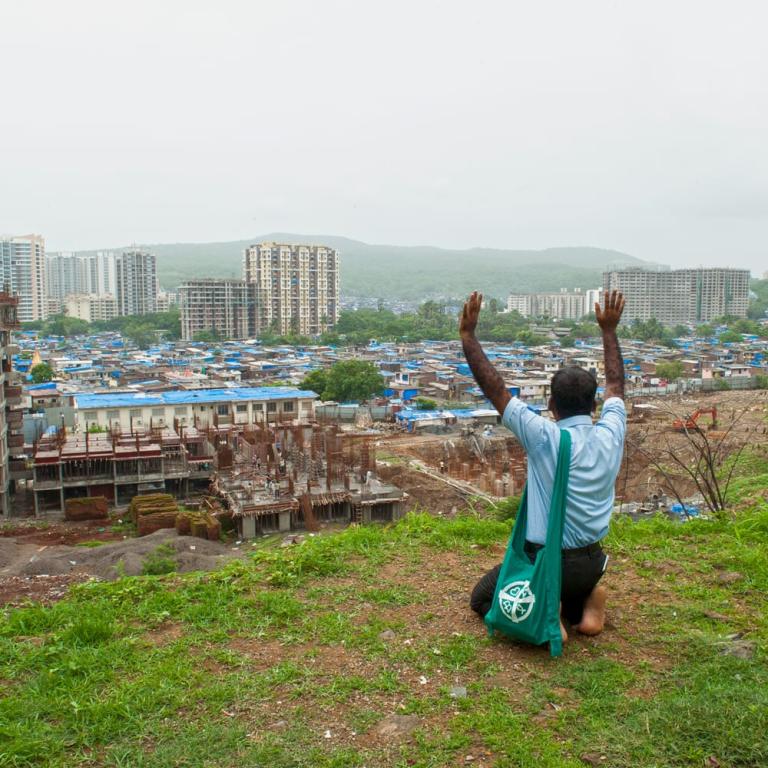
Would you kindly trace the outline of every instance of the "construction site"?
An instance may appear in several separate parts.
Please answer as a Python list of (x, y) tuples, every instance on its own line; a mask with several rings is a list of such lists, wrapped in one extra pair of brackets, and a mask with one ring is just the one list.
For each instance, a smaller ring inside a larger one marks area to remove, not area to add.
[(193, 505), (208, 496), (208, 504), (232, 515), (242, 537), (298, 530), (317, 530), (321, 524), (397, 520), (404, 512), (407, 495), (397, 487), (376, 477), (375, 432), (341, 431), (338, 427), (291, 423), (215, 426), (204, 429), (176, 424), (171, 427), (79, 433), (52, 428), (36, 443), (33, 464), (33, 503), (35, 516), (65, 512), (69, 501), (85, 497), (103, 498), (116, 509), (126, 506), (138, 495), (166, 492)]

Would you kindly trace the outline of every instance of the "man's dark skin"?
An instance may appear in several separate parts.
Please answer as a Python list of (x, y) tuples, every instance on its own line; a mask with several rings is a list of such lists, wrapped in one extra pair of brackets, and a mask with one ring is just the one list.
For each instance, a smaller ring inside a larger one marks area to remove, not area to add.
[[(475, 334), (483, 299), (482, 295), (475, 290), (465, 304), (460, 317), (459, 330), (465, 356), (476, 381), (483, 393), (502, 416), (511, 397), (501, 376), (486, 356)], [(605, 399), (613, 397), (624, 399), (624, 372), (623, 361), (616, 331), (625, 303), (622, 293), (615, 291), (604, 293), (603, 308), (599, 303), (595, 304), (596, 319), (601, 329), (604, 353), (605, 375)], [(582, 621), (574, 628), (585, 634), (595, 635), (602, 631), (605, 619), (606, 590), (602, 585), (597, 585), (585, 603)], [(550, 397), (548, 407), (556, 421), (559, 417), (554, 400)], [(561, 623), (562, 639), (567, 640), (567, 635)]]

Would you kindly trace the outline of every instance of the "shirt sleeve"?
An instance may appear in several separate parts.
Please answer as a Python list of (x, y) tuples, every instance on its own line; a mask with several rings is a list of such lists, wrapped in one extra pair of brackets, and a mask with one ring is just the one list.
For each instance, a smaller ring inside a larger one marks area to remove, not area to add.
[(626, 431), (626, 421), (627, 419), (624, 401), (620, 398), (616, 397), (611, 397), (606, 400), (603, 405), (600, 418), (597, 422), (595, 426), (609, 431), (615, 443), (619, 445), (623, 444)]
[(518, 398), (512, 397), (506, 407), (501, 421), (517, 438), (527, 453), (537, 449), (553, 434), (559, 434), (559, 429), (553, 422), (533, 412)]

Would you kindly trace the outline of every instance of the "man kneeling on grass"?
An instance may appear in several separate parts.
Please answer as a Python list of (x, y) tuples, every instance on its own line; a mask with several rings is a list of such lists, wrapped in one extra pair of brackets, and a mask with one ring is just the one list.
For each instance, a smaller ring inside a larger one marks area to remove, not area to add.
[[(609, 560), (599, 544), (607, 532), (614, 501), (614, 485), (621, 463), (626, 424), (623, 362), (616, 331), (624, 306), (622, 293), (605, 293), (603, 307), (595, 305), (596, 318), (602, 333), (605, 367), (605, 399), (599, 420), (593, 424), (592, 414), (595, 409), (596, 379), (590, 372), (575, 366), (564, 367), (553, 375), (548, 407), (555, 421), (536, 415), (522, 401), (510, 395), (503, 380), (484, 353), (475, 333), (483, 297), (475, 291), (464, 306), (460, 321), (460, 333), (466, 359), (480, 388), (503, 417), (503, 424), (513, 432), (528, 455), (528, 512), (525, 551), (532, 563), (545, 540), (561, 430), (568, 429), (572, 443), (562, 548), (561, 631), (566, 641), (567, 635), (562, 618), (581, 634), (596, 635), (604, 629), (606, 592), (599, 582)], [(500, 564), (483, 576), (472, 592), (470, 605), (482, 617), (490, 610), (500, 569)]]

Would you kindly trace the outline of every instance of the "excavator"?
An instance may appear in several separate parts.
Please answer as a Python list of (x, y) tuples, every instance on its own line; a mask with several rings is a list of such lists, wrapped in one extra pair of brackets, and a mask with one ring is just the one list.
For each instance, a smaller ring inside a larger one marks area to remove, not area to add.
[(698, 426), (698, 421), (701, 416), (706, 415), (711, 415), (711, 422), (707, 429), (712, 430), (717, 429), (717, 408), (713, 406), (708, 408), (700, 408), (695, 411), (686, 418), (677, 418), (672, 423), (672, 429), (680, 432), (697, 430)]

